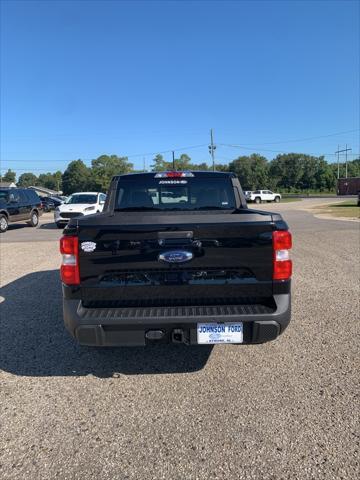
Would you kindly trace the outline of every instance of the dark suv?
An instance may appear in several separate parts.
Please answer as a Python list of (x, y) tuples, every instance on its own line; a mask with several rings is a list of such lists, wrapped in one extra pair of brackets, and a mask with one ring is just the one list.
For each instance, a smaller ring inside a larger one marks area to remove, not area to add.
[(39, 197), (36, 192), (30, 189), (12, 188), (0, 188), (0, 233), (4, 233), (8, 228), (9, 223), (25, 221), (32, 227), (37, 227), (39, 222), (39, 217), (43, 212), (40, 198)]

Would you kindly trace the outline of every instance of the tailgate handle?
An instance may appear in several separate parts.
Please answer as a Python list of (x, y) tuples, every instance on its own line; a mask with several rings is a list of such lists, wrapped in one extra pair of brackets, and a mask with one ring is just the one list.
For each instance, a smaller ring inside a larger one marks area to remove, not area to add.
[(193, 231), (177, 231), (175, 232), (158, 232), (158, 244), (161, 246), (175, 247), (176, 246), (189, 246), (197, 248), (201, 247), (201, 242), (193, 239)]

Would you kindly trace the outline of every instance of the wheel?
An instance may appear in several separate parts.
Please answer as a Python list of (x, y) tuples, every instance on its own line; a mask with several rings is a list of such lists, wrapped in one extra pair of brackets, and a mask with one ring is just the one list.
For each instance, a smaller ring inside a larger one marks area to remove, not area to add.
[(258, 204), (262, 203), (261, 202), (261, 198), (260, 197), (256, 197), (255, 199), (255, 203)]
[(0, 233), (3, 233), (7, 231), (8, 227), (8, 220), (6, 215), (2, 214), (0, 214)]
[(37, 227), (39, 223), (39, 216), (37, 212), (35, 211), (34, 210), (31, 214), (30, 221), (29, 220), (28, 224), (33, 227)]
[(56, 224), (57, 228), (62, 229), (65, 227), (60, 223), (56, 222)]
[(278, 196), (276, 196), (274, 200), (277, 204), (278, 203), (280, 202), (280, 197)]

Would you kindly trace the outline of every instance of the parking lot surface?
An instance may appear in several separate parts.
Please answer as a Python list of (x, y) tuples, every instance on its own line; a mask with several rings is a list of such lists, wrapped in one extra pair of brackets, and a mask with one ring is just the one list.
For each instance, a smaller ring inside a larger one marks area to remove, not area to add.
[(31, 227), (24, 222), (10, 224), (7, 232), (0, 237), (0, 243), (29, 242), (35, 241), (36, 242), (58, 240), (63, 230), (58, 228), (54, 222), (54, 217), (52, 212), (44, 213), (40, 218), (39, 227), (35, 229)]
[(227, 479), (355, 479), (359, 477), (359, 423), (358, 419), (359, 369), (359, 282), (360, 264), (359, 223), (315, 218), (302, 208), (312, 205), (312, 200), (263, 207), (282, 212), (294, 236), (293, 318), (288, 330), (274, 342), (262, 345), (201, 347), (170, 346), (140, 348), (96, 349), (80, 347), (69, 337), (62, 324), (58, 244), (61, 231), (51, 226), (52, 216), (43, 216), (40, 228), (13, 227), (1, 238), (0, 357), (0, 478), (5, 479)]

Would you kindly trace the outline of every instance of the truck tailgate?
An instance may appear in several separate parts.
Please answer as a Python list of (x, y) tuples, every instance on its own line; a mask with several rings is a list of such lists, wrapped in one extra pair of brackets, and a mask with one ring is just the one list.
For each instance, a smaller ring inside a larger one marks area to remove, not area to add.
[[(97, 306), (140, 307), (181, 305), (242, 304), (255, 297), (268, 298), (272, 296), (272, 275), (273, 267), (272, 232), (274, 228), (271, 215), (259, 212), (255, 213), (247, 212), (238, 214), (194, 215), (156, 215), (156, 219), (150, 215), (118, 213), (113, 216), (100, 216), (95, 225), (82, 223), (79, 229), (80, 297), (85, 305)], [(159, 255), (173, 251), (190, 253), (193, 258), (183, 263), (170, 263), (159, 260)]]

